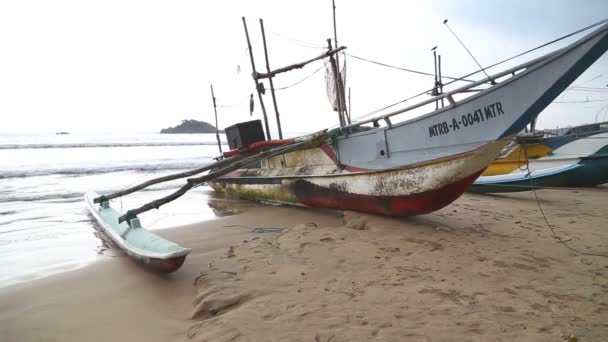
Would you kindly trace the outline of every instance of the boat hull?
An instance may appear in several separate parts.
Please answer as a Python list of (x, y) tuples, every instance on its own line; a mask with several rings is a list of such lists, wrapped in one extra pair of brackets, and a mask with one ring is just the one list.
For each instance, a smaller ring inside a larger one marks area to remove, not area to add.
[[(498, 155), (500, 150), (533, 119), (539, 115), (550, 103), (608, 49), (608, 23), (570, 45), (493, 79), (490, 87), (456, 102), (452, 95), (460, 94), (458, 89), (446, 94), (449, 105), (433, 110), (433, 101), (423, 101), (410, 107), (334, 131), (329, 139), (318, 147), (262, 160), (260, 169), (243, 169), (228, 174), (209, 183), (216, 190), (230, 193), (242, 198), (305, 205), (315, 207), (360, 211), (397, 216), (424, 214), (444, 207), (460, 196), (475, 179)], [(414, 109), (431, 110), (427, 114), (397, 122), (397, 116)]]
[(164, 273), (170, 273), (179, 269), (183, 264), (187, 255), (192, 251), (188, 248), (185, 248), (177, 244), (162, 238), (139, 226), (139, 219), (132, 220), (130, 227), (126, 222), (120, 223), (118, 221), (119, 213), (108, 205), (105, 206), (94, 203), (94, 198), (99, 197), (98, 193), (90, 192), (85, 195), (85, 202), (92, 216), (94, 217), (102, 231), (113, 243), (135, 261), (152, 270)]
[(534, 170), (542, 169), (556, 166), (555, 160), (562, 160), (564, 165), (579, 161), (580, 156), (586, 156), (593, 153), (597, 153), (608, 144), (608, 132), (605, 130), (599, 130), (595, 132), (587, 132), (583, 134), (564, 136), (541, 138), (536, 141), (523, 144), (518, 144), (512, 147), (507, 147), (501, 156), (491, 163), (481, 176), (488, 176), (501, 175), (524, 170), (527, 166), (526, 157), (531, 163), (530, 167)]
[[(474, 181), (506, 143), (500, 141), (487, 144), (475, 151), (431, 162), (417, 164), (405, 167), (382, 170), (367, 170), (352, 172), (345, 169), (332, 173), (330, 165), (321, 165), (307, 168), (308, 176), (297, 176), (302, 171), (298, 168), (257, 169), (240, 170), (209, 183), (215, 190), (246, 199), (301, 205), (318, 208), (349, 210), (392, 216), (404, 216), (425, 214), (443, 208), (458, 198)], [(296, 156), (286, 156), (286, 160), (292, 159)], [(315, 150), (323, 151), (323, 147)], [(310, 151), (302, 153), (310, 155)]]
[[(608, 132), (603, 132), (576, 137), (567, 137), (569, 141), (558, 146), (549, 156), (537, 159), (531, 159), (526, 164), (525, 157), (521, 160), (514, 160), (518, 165), (515, 171), (486, 176), (486, 172), (476, 180), (468, 191), (475, 193), (495, 193), (528, 191), (535, 187), (572, 187), (593, 186), (608, 183)], [(544, 139), (544, 146), (555, 146), (554, 138)], [(501, 165), (507, 165), (506, 159)], [(519, 154), (518, 150), (511, 152)], [(495, 165), (496, 161), (489, 166)]]

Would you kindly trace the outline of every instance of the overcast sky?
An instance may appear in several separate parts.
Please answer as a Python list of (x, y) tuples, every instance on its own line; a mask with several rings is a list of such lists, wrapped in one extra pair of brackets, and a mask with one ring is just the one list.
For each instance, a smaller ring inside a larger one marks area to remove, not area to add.
[[(249, 118), (248, 101), (253, 85), (241, 18), (247, 16), (257, 69), (265, 71), (258, 18), (264, 19), (272, 69), (313, 57), (324, 51), (326, 39), (333, 36), (331, 0), (284, 1), (129, 1), (35, 1), (0, 1), (0, 132), (106, 132), (117, 131), (152, 132), (189, 118), (214, 122), (209, 85), (213, 82), (219, 106), (220, 128)], [(353, 1), (337, 0), (338, 42), (348, 47), (347, 53), (399, 66), (431, 72), (433, 67), (430, 47), (439, 46), (445, 75), (460, 76), (478, 68), (442, 23), (445, 17), (483, 66), (488, 65), (603, 19), (608, 15), (608, 1), (597, 0), (565, 1), (467, 1)], [(432, 78), (414, 75), (347, 58), (347, 87), (351, 87), (354, 117), (432, 87)], [(336, 114), (332, 112), (326, 94), (322, 69), (300, 84), (277, 92), (284, 131), (305, 132), (337, 124)], [(539, 127), (556, 127), (608, 119), (608, 92), (566, 91), (558, 101), (607, 100), (602, 102), (551, 105), (540, 117)], [(608, 58), (606, 54), (574, 83), (608, 89)], [(287, 86), (311, 74), (324, 64), (319, 62), (275, 79), (275, 87)], [(265, 103), (270, 115), (274, 117), (271, 99), (267, 92)], [(259, 105), (256, 100), (255, 118), (260, 118)], [(564, 44), (552, 46), (547, 52)]]

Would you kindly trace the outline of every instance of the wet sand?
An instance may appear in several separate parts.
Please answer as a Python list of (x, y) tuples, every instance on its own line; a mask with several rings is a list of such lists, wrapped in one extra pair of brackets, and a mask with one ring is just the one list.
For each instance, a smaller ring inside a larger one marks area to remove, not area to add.
[(250, 228), (232, 225), (245, 225), (251, 227), (286, 227), (313, 214), (317, 221), (329, 226), (340, 220), (336, 215), (303, 209), (268, 207), (254, 207), (243, 213), (197, 224), (154, 232), (193, 249), (182, 268), (173, 274), (161, 275), (150, 272), (123, 256), (97, 262), (77, 270), (51, 276), (47, 278), (0, 289), (0, 342), (20, 341), (183, 341), (188, 327), (191, 323), (192, 300), (197, 292), (193, 284), (194, 280), (213, 258), (225, 253), (227, 246), (261, 234), (254, 234)]
[[(272, 207), (252, 208), (242, 214), (200, 224), (161, 232), (165, 236), (194, 249), (183, 268), (168, 277), (155, 275), (122, 258), (116, 258), (72, 272), (0, 290), (0, 341), (97, 341), (120, 340), (143, 341), (394, 341), (398, 340), (461, 341), (557, 341), (573, 334), (581, 341), (605, 341), (608, 336), (608, 258), (575, 254), (556, 241), (542, 219), (532, 193), (493, 196), (467, 195), (437, 213), (405, 219), (393, 219), (348, 212), (342, 217), (339, 213), (298, 208)], [(608, 254), (606, 192), (542, 190), (538, 192), (547, 217), (559, 235), (573, 247), (582, 251)], [(250, 227), (291, 227), (281, 234), (255, 234), (247, 227), (224, 227), (238, 224)]]

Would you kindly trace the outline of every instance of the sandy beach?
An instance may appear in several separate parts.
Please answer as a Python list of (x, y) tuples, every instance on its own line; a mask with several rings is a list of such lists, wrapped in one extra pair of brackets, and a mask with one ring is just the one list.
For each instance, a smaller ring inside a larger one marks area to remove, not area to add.
[[(580, 341), (605, 341), (608, 336), (608, 258), (576, 254), (558, 243), (544, 223), (531, 192), (498, 196), (465, 195), (451, 205), (433, 214), (397, 219), (348, 212), (344, 213), (287, 207), (254, 207), (240, 214), (198, 224), (158, 232), (194, 250), (182, 268), (174, 274), (162, 276), (149, 272), (122, 256), (96, 263), (82, 269), (11, 287), (0, 289), (0, 341), (371, 341), (559, 341), (573, 335)], [(605, 191), (538, 191), (545, 213), (558, 234), (574, 248), (591, 253), (608, 253), (608, 238), (606, 234)], [(253, 227), (288, 227), (281, 234), (252, 232)]]

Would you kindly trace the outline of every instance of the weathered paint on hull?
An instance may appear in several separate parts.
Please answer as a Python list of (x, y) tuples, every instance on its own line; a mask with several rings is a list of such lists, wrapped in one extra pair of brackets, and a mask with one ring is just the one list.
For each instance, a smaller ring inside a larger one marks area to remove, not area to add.
[[(494, 142), (472, 152), (432, 162), (400, 168), (381, 170), (350, 172), (345, 169), (335, 173), (317, 174), (317, 170), (335, 170), (335, 165), (325, 165), (307, 168), (307, 172), (317, 175), (288, 176), (289, 172), (300, 172), (301, 168), (281, 168), (240, 170), (209, 183), (214, 189), (246, 199), (305, 205), (311, 207), (359, 211), (394, 216), (403, 216), (423, 214), (437, 210), (449, 204), (460, 196), (472, 183), (507, 142)], [(285, 160), (289, 161), (292, 157), (286, 156)]]
[(376, 122), (368, 129), (351, 132), (345, 131), (332, 137), (332, 141), (324, 146), (295, 154), (278, 156), (262, 161), (260, 169), (239, 170), (211, 182), (212, 188), (246, 198), (334, 208), (358, 210), (393, 215), (410, 215), (427, 213), (448, 204), (462, 194), (468, 185), (496, 158), (499, 151), (505, 146), (504, 139), (509, 139), (519, 132), (608, 49), (608, 23), (567, 47), (540, 58), (512, 77), (476, 94), (424, 115), (394, 124), (388, 118), (404, 111), (396, 111), (384, 117), (386, 126), (382, 127)]
[(299, 202), (310, 207), (360, 211), (369, 213), (393, 216), (404, 216), (426, 214), (440, 209), (448, 205), (461, 196), (480, 174), (482, 170), (465, 178), (442, 188), (411, 195), (399, 196), (375, 196), (354, 194), (334, 189), (320, 187), (302, 180), (297, 181), (295, 191)]

